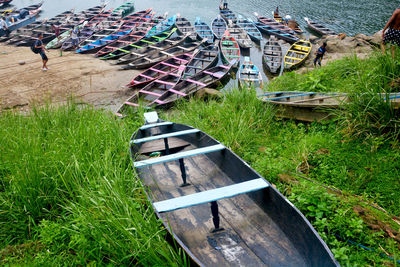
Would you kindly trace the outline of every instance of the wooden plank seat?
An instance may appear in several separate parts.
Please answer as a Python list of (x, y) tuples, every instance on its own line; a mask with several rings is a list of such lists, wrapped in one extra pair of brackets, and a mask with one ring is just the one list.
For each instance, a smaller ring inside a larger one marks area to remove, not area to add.
[(139, 139), (133, 140), (132, 144), (137, 144), (141, 143), (148, 142), (161, 139), (179, 136), (200, 132), (200, 130), (196, 129), (189, 129), (191, 130), (186, 130), (174, 132), (166, 134), (157, 135), (143, 138)]
[(156, 127), (163, 126), (168, 126), (173, 125), (173, 122), (160, 122), (162, 123), (157, 123), (145, 125), (139, 128), (140, 130), (144, 130)]
[(312, 92), (308, 92), (310, 93), (298, 94), (285, 96), (277, 97), (266, 99), (265, 100), (273, 101), (277, 100), (290, 98), (293, 97), (299, 97), (311, 95), (315, 94), (317, 93)]
[(330, 95), (332, 96), (327, 96), (312, 98), (300, 100), (288, 102), (291, 103), (300, 103), (314, 101), (320, 101), (326, 99), (332, 98), (336, 96), (334, 95)]
[(180, 95), (185, 97), (188, 95), (184, 93), (176, 90), (174, 89), (169, 89), (168, 91), (172, 92), (172, 93)]

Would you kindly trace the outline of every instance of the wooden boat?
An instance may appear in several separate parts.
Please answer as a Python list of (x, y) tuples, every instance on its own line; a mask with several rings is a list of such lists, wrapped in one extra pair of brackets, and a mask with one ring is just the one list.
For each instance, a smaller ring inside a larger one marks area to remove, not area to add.
[(219, 7), (219, 11), (222, 18), (228, 23), (229, 21), (233, 21), (231, 22), (235, 23), (237, 22), (237, 18), (235, 14), (228, 8), (225, 8)]
[(294, 35), (280, 30), (269, 25), (258, 22), (254, 22), (256, 27), (263, 33), (264, 33), (268, 35), (274, 35), (278, 38), (286, 41), (290, 43), (294, 43), (298, 41), (299, 39), (298, 37)]
[[(40, 5), (33, 5), (31, 5), (36, 7), (38, 6), (38, 8), (33, 10), (32, 9), (28, 11), (30, 13), (24, 17), (20, 16), (19, 14), (19, 10), (14, 12), (15, 11), (7, 12), (8, 16), (14, 17), (14, 21), (9, 24), (8, 25), (8, 29), (10, 32), (14, 31), (31, 23), (35, 21), (38, 16), (41, 9)], [(0, 30), (0, 36), (6, 35), (4, 30)], [(29, 7), (26, 7), (27, 11)]]
[(290, 15), (286, 15), (285, 18), (282, 18), (276, 10), (274, 13), (273, 11), (273, 18), (275, 21), (284, 25), (295, 31), (296, 34), (301, 34), (305, 32), (300, 28), (300, 27), (299, 23), (295, 20), (291, 19), (291, 17)]
[(0, 6), (6, 6), (10, 4), (13, 0), (0, 0)]
[(312, 47), (312, 46), (311, 42), (302, 40), (300, 40), (292, 45), (285, 55), (284, 60), (285, 67), (286, 69), (290, 69), (298, 66), (302, 64), (309, 55), (311, 51)]
[(239, 67), (238, 76), (239, 86), (243, 87), (247, 87), (262, 88), (263, 86), (263, 80), (261, 74), (261, 73), (256, 65), (255, 65), (251, 62), (250, 57), (244, 57), (244, 61), (242, 65)]
[(317, 33), (322, 36), (327, 35), (335, 35), (337, 34), (333, 31), (324, 26), (317, 22), (313, 21), (308, 18), (304, 18), (307, 23), (307, 27), (313, 31)]
[(244, 29), (243, 29), (236, 24), (232, 24), (234, 23), (231, 21), (229, 21), (227, 31), (229, 31), (230, 36), (232, 36), (237, 42), (241, 48), (246, 49), (253, 47), (253, 44), (250, 38)]
[(178, 14), (178, 15), (175, 22), (175, 26), (176, 26), (179, 33), (184, 35), (188, 33), (189, 33), (188, 38), (191, 41), (195, 41), (198, 39), (196, 30), (186, 18), (182, 17)]
[(270, 37), (265, 43), (263, 50), (263, 55), (262, 60), (263, 64), (267, 70), (271, 73), (276, 74), (280, 69), (282, 64), (283, 56), (282, 52), (282, 48), (275, 36), (270, 36)]
[(150, 37), (156, 35), (157, 35), (165, 31), (167, 31), (173, 28), (175, 24), (176, 18), (176, 16), (173, 16), (169, 18), (160, 22), (151, 29), (148, 32), (146, 36), (146, 37)]
[(115, 9), (113, 10), (113, 14), (116, 14), (123, 18), (124, 17), (132, 13), (135, 9), (134, 5), (134, 1), (129, 1), (121, 5)]
[(222, 59), (224, 63), (229, 63), (233, 61), (232, 65), (236, 68), (239, 63), (240, 59), (240, 50), (239, 45), (235, 39), (231, 36), (230, 37), (229, 32), (226, 32), (224, 36), (222, 38), (220, 44), (220, 48), (222, 56)]
[(258, 22), (272, 27), (274, 29), (278, 29), (282, 32), (287, 33), (294, 35), (295, 33), (295, 31), (287, 26), (274, 20), (274, 19), (258, 15), (257, 13), (253, 13), (257, 16)]
[(219, 47), (218, 43), (210, 45), (209, 45), (198, 51), (187, 65), (183, 74), (183, 78), (187, 78), (192, 76), (213, 66), (218, 62), (219, 56)]
[(221, 39), (225, 32), (227, 28), (227, 24), (224, 19), (223, 20), (219, 14), (216, 19), (213, 20), (212, 25), (212, 30), (217, 39)]
[(136, 29), (138, 31), (144, 31), (147, 33), (149, 30), (162, 21), (165, 20), (167, 13), (163, 14), (165, 15), (158, 16), (154, 16), (155, 14), (155, 12), (153, 12), (148, 15), (151, 16), (150, 19), (137, 26)]
[(128, 65), (122, 66), (122, 69), (143, 69), (148, 68), (158, 63), (171, 57), (173, 57), (183, 53), (189, 53), (193, 51), (199, 47), (204, 42), (199, 41), (195, 42), (180, 44), (167, 49), (149, 54), (148, 55), (134, 60), (130, 63)]
[(304, 215), (273, 186), (228, 148), (210, 136), (198, 129), (188, 126), (160, 120), (155, 112), (145, 114), (146, 123), (133, 134), (130, 143), (130, 151), (133, 164), (146, 190), (147, 197), (152, 204), (156, 214), (174, 239), (197, 266), (339, 266), (332, 253)]
[(151, 67), (134, 77), (132, 81), (127, 85), (131, 89), (136, 89), (142, 87), (151, 82), (165, 75), (172, 73), (177, 73), (181, 65), (186, 65), (192, 58), (191, 54), (184, 53), (180, 55), (167, 59)]
[(263, 38), (261, 33), (254, 24), (254, 23), (251, 19), (245, 18), (239, 15), (238, 18), (237, 22), (236, 24), (241, 28), (246, 31), (246, 32), (252, 40), (256, 42), (260, 42), (262, 39)]
[[(136, 42), (123, 47), (116, 50), (115, 51), (104, 56), (100, 59), (110, 60), (111, 59), (116, 59), (114, 64), (128, 64), (131, 58), (130, 54), (136, 55), (140, 53), (139, 51), (145, 51), (146, 48), (160, 43), (169, 38), (176, 30), (174, 27), (173, 29), (151, 37), (147, 37), (143, 38)], [(168, 41), (163, 43), (169, 43)]]
[(128, 45), (136, 42), (143, 38), (146, 34), (146, 32), (142, 31), (135, 31), (130, 33), (126, 36), (122, 37), (119, 39), (107, 45), (98, 51), (95, 55), (97, 57), (102, 57), (120, 48), (124, 47)]
[[(46, 45), (46, 49), (57, 49), (63, 46), (61, 45), (70, 38), (71, 33), (73, 29), (69, 29), (62, 34), (61, 33), (57, 39), (57, 37), (55, 38)], [(87, 23), (87, 21), (85, 21), (85, 22), (75, 27), (80, 31), (84, 28)]]
[(205, 22), (201, 21), (199, 17), (196, 17), (196, 20), (194, 24), (194, 27), (198, 35), (201, 39), (207, 39), (209, 44), (213, 43), (215, 37), (210, 27)]

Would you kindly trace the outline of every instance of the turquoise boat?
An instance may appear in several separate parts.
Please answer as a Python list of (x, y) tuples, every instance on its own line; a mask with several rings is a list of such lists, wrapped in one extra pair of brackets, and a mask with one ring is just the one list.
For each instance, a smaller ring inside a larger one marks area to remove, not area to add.
[(98, 51), (103, 47), (115, 41), (124, 36), (128, 35), (132, 30), (133, 29), (127, 29), (129, 30), (125, 30), (114, 33), (103, 38), (97, 40), (80, 48), (75, 51), (77, 53), (94, 53)]
[(146, 35), (146, 37), (151, 37), (158, 34), (162, 33), (162, 32), (170, 30), (174, 25), (176, 20), (176, 15), (162, 21), (153, 27)]
[(121, 17), (122, 18), (132, 13), (135, 9), (134, 5), (134, 1), (130, 1), (121, 5), (115, 9), (113, 10), (112, 14), (119, 14)]
[(208, 25), (204, 22), (198, 17), (196, 17), (196, 20), (194, 24), (194, 27), (197, 33), (200, 37), (202, 39), (207, 39), (210, 44), (214, 42), (214, 39), (215, 37), (209, 25)]

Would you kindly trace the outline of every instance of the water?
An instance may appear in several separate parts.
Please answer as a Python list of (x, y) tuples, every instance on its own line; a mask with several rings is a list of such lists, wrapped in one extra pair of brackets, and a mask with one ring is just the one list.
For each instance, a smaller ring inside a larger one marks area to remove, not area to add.
[[(272, 16), (272, 11), (279, 5), (281, 15), (290, 15), (300, 23), (304, 28), (306, 24), (303, 18), (308, 17), (325, 25), (329, 28), (339, 33), (345, 33), (349, 35), (353, 35), (359, 33), (372, 34), (382, 29), (394, 10), (400, 5), (400, 0), (319, 0), (272, 0), (268, 1), (262, 0), (229, 0), (229, 8), (233, 11), (248, 17), (255, 19), (253, 13), (256, 12), (261, 15)], [(151, 7), (159, 14), (163, 14), (168, 11), (170, 15), (178, 13), (193, 22), (197, 16), (209, 24), (218, 14), (219, 0), (135, 0), (136, 11), (143, 10)], [(48, 18), (73, 8), (78, 11), (103, 3), (102, 1), (96, 0), (45, 0), (40, 18)], [(262, 61), (261, 57), (262, 53), (263, 43), (257, 45), (249, 51), (243, 51), (242, 54), (251, 56), (253, 62), (262, 70)], [(17, 7), (21, 7), (33, 4), (41, 0), (15, 0), (11, 3)], [(114, 8), (128, 1), (118, 0), (109, 0), (106, 8)], [(266, 73), (263, 74), (264, 79), (267, 79)]]

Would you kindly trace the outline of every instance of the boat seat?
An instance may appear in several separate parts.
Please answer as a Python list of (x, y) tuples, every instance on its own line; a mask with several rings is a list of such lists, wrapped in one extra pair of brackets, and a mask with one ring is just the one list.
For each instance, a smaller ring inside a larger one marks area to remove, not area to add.
[(196, 84), (200, 86), (205, 86), (207, 85), (201, 82), (195, 81), (190, 79), (186, 79), (186, 81)]
[(127, 101), (126, 100), (125, 104), (128, 105), (136, 107), (140, 106), (138, 104)]
[[(219, 145), (215, 145), (196, 149), (185, 151), (156, 158), (152, 158), (140, 161), (134, 162), (134, 167), (136, 168), (140, 168), (151, 165), (158, 164), (171, 161), (185, 158), (203, 154), (208, 153), (224, 150), (225, 148), (226, 147), (221, 144), (217, 144)], [(145, 125), (146, 126), (141, 126), (143, 127), (147, 126)]]
[(181, 92), (171, 88), (171, 89), (168, 90), (168, 91), (178, 95), (180, 95), (184, 97), (188, 96), (187, 95), (187, 94)]
[(151, 128), (162, 126), (169, 126), (174, 124), (175, 123), (171, 122), (166, 121), (168, 122), (163, 122), (151, 124), (145, 125), (139, 128), (141, 130), (145, 130)]
[(158, 69), (156, 69), (152, 67), (148, 69), (159, 73), (165, 74), (167, 74), (169, 73)]
[(159, 97), (162, 95), (154, 92), (144, 90), (140, 90), (139, 93), (146, 94), (146, 95), (150, 95), (154, 96)]
[(289, 98), (294, 97), (299, 97), (311, 95), (317, 94), (313, 92), (307, 92), (309, 93), (300, 94), (292, 95), (277, 97), (271, 98), (267, 98), (264, 100), (274, 101), (276, 100)]
[(191, 130), (186, 130), (164, 134), (147, 137), (139, 139), (133, 140), (134, 141), (130, 143), (132, 144), (136, 144), (153, 141), (166, 138), (179, 136), (189, 134), (200, 132), (200, 130), (196, 129), (189, 129)]
[(263, 178), (259, 178), (248, 181), (227, 186), (209, 190), (184, 196), (179, 197), (157, 202), (153, 204), (158, 213), (168, 212), (184, 208), (188, 208), (194, 206), (216, 201), (255, 191), (261, 190), (270, 186)]
[(305, 99), (295, 101), (291, 101), (287, 103), (301, 103), (305, 102), (318, 101), (331, 98), (335, 97), (335, 95), (331, 95), (333, 96), (325, 96), (313, 98)]
[(174, 83), (168, 82), (160, 80), (155, 80), (154, 82), (166, 85), (174, 86), (176, 84)]

